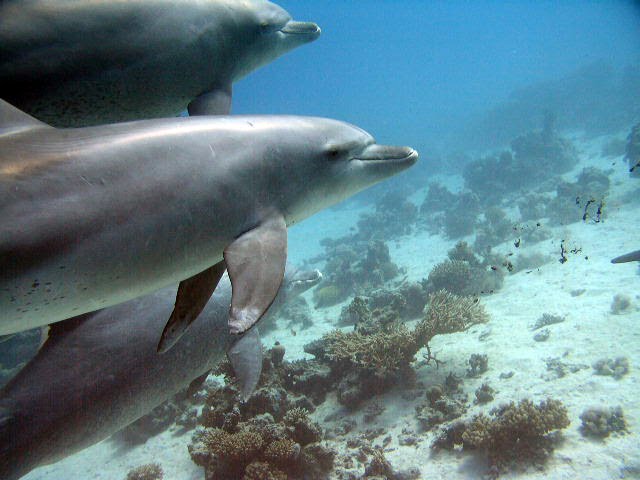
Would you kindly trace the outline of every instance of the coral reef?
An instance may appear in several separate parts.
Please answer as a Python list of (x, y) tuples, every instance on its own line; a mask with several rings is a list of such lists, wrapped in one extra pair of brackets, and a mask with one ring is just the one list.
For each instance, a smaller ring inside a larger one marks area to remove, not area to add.
[(536, 180), (542, 179), (548, 172), (563, 173), (567, 172), (575, 166), (578, 160), (576, 152), (571, 142), (558, 136), (555, 129), (555, 116), (548, 111), (545, 115), (543, 129), (538, 132), (530, 132), (514, 139), (511, 143), (511, 149), (514, 153), (514, 158), (523, 168), (523, 173), (533, 174)]
[(475, 255), (466, 242), (459, 242), (448, 253), (448, 259), (438, 264), (431, 270), (425, 283), (425, 288), (429, 293), (443, 289), (458, 295), (477, 295), (494, 292), (501, 288), (504, 278), (502, 270), (491, 264), (492, 258), (488, 258), (482, 261)]
[(222, 478), (229, 479), (268, 479), (279, 480), (303, 478), (324, 478), (333, 465), (334, 451), (318, 442), (323, 438), (320, 427), (309, 420), (308, 411), (301, 408), (294, 408), (287, 411), (280, 422), (276, 422), (269, 413), (257, 416), (247, 415), (245, 421), (226, 422), (220, 427), (208, 427), (195, 433), (189, 448), (193, 461), (205, 468), (205, 479), (210, 480)]
[(629, 169), (630, 175), (634, 177), (640, 177), (640, 123), (633, 126), (631, 131), (627, 138), (627, 142), (625, 154), (625, 159), (627, 160)]
[(382, 449), (378, 448), (371, 448), (371, 458), (365, 467), (365, 471), (362, 480), (368, 479), (405, 480), (414, 480), (420, 478), (420, 473), (418, 469), (412, 468), (407, 470), (399, 471), (395, 470), (386, 458)]
[(381, 323), (387, 323), (391, 320), (409, 320), (419, 317), (423, 311), (427, 301), (427, 295), (423, 285), (416, 282), (411, 283), (407, 282), (392, 290), (378, 289), (371, 291), (368, 297), (355, 296), (351, 303), (342, 308), (339, 321), (340, 326), (356, 325), (363, 326), (372, 322), (376, 324)]
[(547, 341), (550, 337), (551, 333), (549, 329), (545, 328), (536, 333), (533, 338), (535, 342), (542, 342)]
[(420, 424), (421, 428), (425, 431), (431, 430), (433, 427), (460, 417), (467, 411), (467, 396), (460, 391), (457, 384), (446, 383), (443, 385), (435, 385), (426, 390), (426, 401), (416, 407), (416, 417)]
[(473, 325), (486, 322), (488, 317), (483, 308), (476, 299), (469, 297), (460, 297), (445, 291), (440, 291), (430, 295), (428, 306), (423, 317), (412, 330), (399, 323), (392, 317), (385, 317), (391, 321), (369, 322), (364, 329), (359, 326), (351, 332), (335, 330), (325, 335), (320, 343), (315, 343), (305, 350), (330, 366), (333, 376), (337, 379), (338, 401), (350, 408), (355, 408), (371, 395), (384, 392), (403, 379), (403, 384), (410, 384), (415, 374), (411, 366), (417, 352), (423, 347), (427, 348), (426, 360), (432, 360), (428, 344), (434, 336), (465, 331)]
[(270, 315), (262, 319), (260, 325), (260, 332), (265, 333), (273, 331), (278, 327), (277, 320), (280, 319), (286, 321), (285, 328), (297, 328), (304, 329), (310, 327), (313, 323), (313, 315), (310, 306), (304, 297), (300, 296), (295, 296), (291, 299), (289, 295), (286, 302), (277, 310), (277, 315)]
[(156, 463), (150, 463), (152, 464), (143, 465), (135, 468), (128, 472), (126, 480), (163, 480), (163, 471), (160, 465)]
[(512, 469), (518, 469), (530, 466), (542, 468), (554, 449), (556, 441), (555, 431), (566, 428), (570, 423), (567, 415), (567, 411), (560, 401), (550, 399), (543, 401), (536, 405), (531, 401), (525, 399), (516, 404), (512, 402), (491, 410), (490, 415), (478, 414), (468, 421), (455, 423), (441, 433), (431, 446), (435, 449), (451, 449), (456, 445), (462, 445), (464, 450), (480, 450), (487, 453), (489, 471), (493, 477)]
[[(620, 137), (614, 137), (609, 140), (603, 144), (601, 151), (601, 155), (604, 157), (619, 157), (625, 155), (628, 143), (627, 140)], [(640, 134), (640, 127), (639, 132)], [(633, 128), (632, 131), (633, 134)]]
[(545, 359), (546, 369), (549, 373), (543, 377), (545, 380), (550, 381), (565, 377), (568, 373), (576, 373), (582, 370), (589, 368), (586, 364), (569, 363), (562, 360), (558, 357), (550, 357)]
[(495, 206), (491, 206), (486, 209), (484, 213), (484, 221), (480, 222), (476, 230), (476, 237), (474, 247), (477, 251), (486, 251), (499, 244), (512, 239), (516, 230), (514, 226), (514, 222), (508, 218), (505, 211), (500, 208)]
[(421, 346), (411, 331), (402, 325), (395, 323), (390, 326), (377, 332), (368, 335), (364, 335), (356, 331), (346, 333), (340, 330), (335, 330), (325, 335), (324, 339), (326, 348), (326, 354), (333, 367), (347, 370), (353, 367), (359, 370), (364, 370), (375, 376), (386, 377), (407, 369)]
[(497, 205), (505, 199), (520, 192), (529, 187), (539, 185), (556, 175), (569, 171), (577, 162), (577, 156), (574, 148), (569, 141), (558, 136), (554, 130), (552, 122), (548, 118), (542, 131), (530, 132), (514, 139), (511, 143), (511, 150), (471, 162), (466, 167), (463, 173), (466, 188), (476, 193), (484, 206)]
[(465, 331), (474, 325), (488, 322), (488, 316), (483, 307), (475, 297), (463, 297), (441, 290), (430, 295), (427, 309), (423, 320), (416, 325), (414, 334), (420, 345), (425, 346), (435, 335), (439, 335)]
[(580, 429), (582, 434), (585, 436), (603, 439), (614, 433), (620, 434), (627, 432), (627, 426), (621, 406), (613, 408), (591, 408), (584, 411), (580, 416), (582, 423)]
[(550, 256), (535, 252), (531, 253), (518, 255), (515, 259), (513, 263), (514, 269), (513, 267), (512, 273), (516, 273), (521, 271), (525, 271), (529, 272), (538, 269), (547, 263), (551, 263), (554, 259)]
[(540, 193), (529, 193), (518, 198), (516, 202), (520, 215), (520, 220), (524, 222), (533, 220), (537, 220), (545, 216), (546, 206), (550, 199), (547, 195)]
[(534, 331), (550, 325), (557, 324), (565, 321), (565, 317), (551, 314), (547, 313), (543, 313), (543, 315), (537, 319), (535, 323), (530, 329)]
[(618, 357), (614, 359), (606, 358), (596, 361), (592, 366), (597, 375), (613, 376), (617, 381), (629, 372), (629, 360), (625, 357)]
[(613, 298), (612, 303), (610, 309), (611, 313), (618, 315), (626, 313), (631, 310), (631, 299), (626, 295), (620, 294), (616, 294)]
[(557, 225), (564, 225), (580, 221), (599, 223), (605, 217), (605, 199), (609, 191), (610, 183), (607, 173), (597, 168), (589, 167), (583, 169), (575, 183), (561, 182), (556, 186), (556, 196), (547, 204), (546, 215), (551, 223)]
[(445, 186), (435, 182), (433, 182), (428, 185), (427, 193), (423, 202), (420, 207), (420, 212), (421, 216), (426, 217), (428, 221), (432, 218), (435, 213), (449, 210), (456, 200), (456, 195), (448, 190)]
[(357, 325), (363, 322), (367, 322), (371, 319), (372, 313), (368, 305), (368, 301), (364, 297), (356, 296), (348, 305), (342, 308), (339, 321), (339, 325), (344, 326), (353, 325)]
[(488, 385), (487, 383), (483, 383), (475, 392), (475, 403), (480, 404), (484, 404), (490, 402), (494, 399), (495, 390)]
[(455, 200), (444, 213), (439, 222), (445, 235), (451, 239), (456, 239), (473, 233), (478, 217), (481, 212), (481, 207), (480, 200), (477, 194), (470, 191), (464, 191), (456, 195)]
[(385, 193), (376, 201), (374, 212), (361, 214), (357, 224), (359, 238), (367, 241), (374, 240), (390, 240), (402, 235), (409, 235), (412, 231), (412, 227), (418, 216), (418, 208), (412, 203), (406, 199), (404, 194), (396, 190), (392, 190)]
[(470, 367), (467, 371), (467, 376), (471, 378), (476, 378), (480, 376), (488, 370), (488, 356), (483, 354), (472, 354), (468, 361)]
[[(330, 306), (345, 300), (351, 294), (361, 295), (382, 286), (389, 280), (397, 276), (400, 270), (391, 260), (387, 246), (382, 240), (374, 240), (370, 242), (359, 242), (355, 244), (343, 243), (341, 238), (334, 242), (326, 238), (322, 243), (325, 247), (327, 262), (324, 271), (326, 275), (322, 286), (316, 288), (314, 292), (314, 301), (316, 308)], [(363, 257), (362, 250), (366, 251)]]

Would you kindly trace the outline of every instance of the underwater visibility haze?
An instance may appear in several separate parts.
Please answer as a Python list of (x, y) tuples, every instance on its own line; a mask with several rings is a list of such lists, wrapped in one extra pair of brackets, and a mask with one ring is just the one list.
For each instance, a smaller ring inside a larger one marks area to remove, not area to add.
[(511, 479), (636, 478), (640, 476), (640, 48), (640, 5), (633, 1), (380, 1), (152, 0), (7, 0), (0, 5), (0, 335), (0, 480), (106, 479), (110, 480)]

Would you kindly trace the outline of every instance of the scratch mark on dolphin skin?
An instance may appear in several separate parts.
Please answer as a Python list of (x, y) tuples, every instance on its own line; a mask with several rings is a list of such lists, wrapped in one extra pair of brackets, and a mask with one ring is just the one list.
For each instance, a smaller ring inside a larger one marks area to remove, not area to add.
[(214, 158), (215, 159), (217, 155), (214, 149), (213, 145), (209, 144), (209, 146), (211, 153), (212, 158)]

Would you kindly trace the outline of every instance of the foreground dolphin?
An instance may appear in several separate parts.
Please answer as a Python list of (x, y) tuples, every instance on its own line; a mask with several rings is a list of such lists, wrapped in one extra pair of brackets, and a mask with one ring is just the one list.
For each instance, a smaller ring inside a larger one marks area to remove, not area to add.
[(191, 114), (229, 113), (232, 83), (294, 48), (317, 39), (321, 31), (314, 22), (293, 22), (285, 10), (265, 0), (91, 0), (2, 0), (0, 4), (0, 81), (2, 97), (32, 115), (55, 126), (81, 126), (176, 115), (188, 107)]
[[(0, 392), (0, 479), (16, 480), (38, 466), (55, 462), (106, 438), (144, 415), (217, 365), (227, 350), (237, 351), (236, 339), (227, 333), (228, 306), (232, 295), (229, 280), (225, 277), (199, 319), (178, 345), (165, 355), (156, 354), (157, 333), (172, 310), (175, 290), (170, 288), (91, 314), (57, 324), (38, 354)], [(288, 267), (286, 279), (273, 307), (317, 284), (321, 277), (318, 272), (296, 272)], [(261, 366), (262, 354), (258, 347), (257, 356), (249, 357), (243, 373), (247, 390), (255, 386)], [(269, 317), (275, 313), (271, 307)]]
[(416, 163), (418, 153), (409, 147), (378, 146), (370, 135), (357, 127), (330, 119), (287, 116), (249, 116), (174, 118), (65, 130), (53, 129), (2, 101), (0, 111), (0, 334), (7, 334), (55, 322), (139, 297), (181, 280), (175, 307), (158, 348), (163, 351), (174, 343), (203, 308), (226, 267), (233, 286), (230, 319), (232, 334), (247, 331), (267, 309), (280, 287), (286, 261), (287, 227)]
[(617, 264), (618, 263), (624, 263), (636, 261), (640, 261), (640, 250), (638, 250), (622, 255), (611, 260), (611, 263)]

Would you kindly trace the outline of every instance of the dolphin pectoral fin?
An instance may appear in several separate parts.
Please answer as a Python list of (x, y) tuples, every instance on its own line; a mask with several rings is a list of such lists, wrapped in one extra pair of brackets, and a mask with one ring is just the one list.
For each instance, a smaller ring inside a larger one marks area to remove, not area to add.
[(52, 128), (47, 124), (42, 122), (27, 114), (0, 98), (0, 134), (11, 133), (11, 131), (20, 131), (32, 128), (41, 127), (47, 127)]
[(232, 87), (231, 84), (217, 89), (214, 89), (199, 96), (189, 103), (188, 110), (190, 116), (207, 115), (226, 115), (230, 114), (232, 97)]
[(158, 353), (164, 353), (170, 349), (181, 337), (186, 331), (191, 324), (203, 310), (216, 287), (225, 270), (225, 262), (222, 261), (209, 268), (187, 279), (182, 281), (179, 285), (174, 308), (167, 324), (164, 329), (157, 348)]
[(625, 263), (635, 261), (640, 261), (640, 250), (636, 250), (627, 254), (617, 257), (611, 260), (611, 263), (617, 264), (618, 263)]
[(287, 238), (286, 223), (282, 215), (273, 217), (239, 237), (225, 249), (224, 256), (232, 286), (232, 297), (229, 320), (230, 333), (239, 334), (248, 330), (262, 317), (274, 300), (283, 281), (286, 262), (287, 248)]
[(253, 329), (240, 337), (228, 351), (227, 355), (237, 379), (239, 387), (243, 400), (247, 399), (255, 389), (258, 383), (262, 369), (262, 344), (257, 329)]

